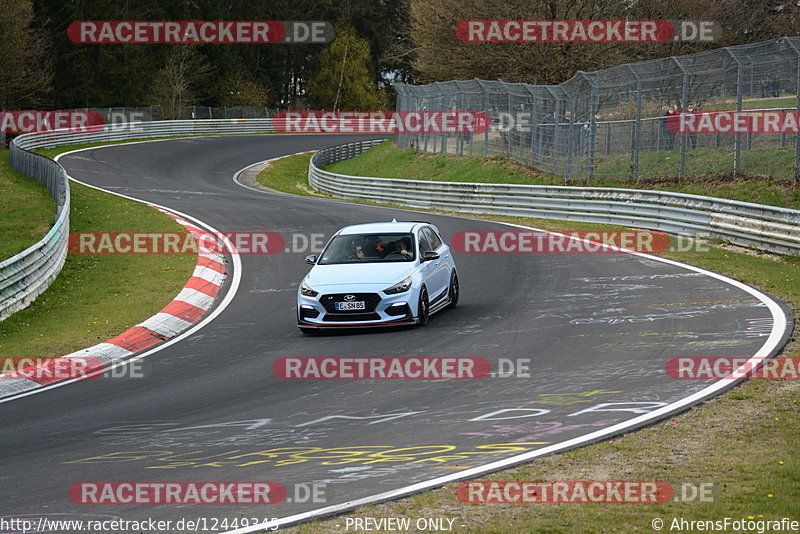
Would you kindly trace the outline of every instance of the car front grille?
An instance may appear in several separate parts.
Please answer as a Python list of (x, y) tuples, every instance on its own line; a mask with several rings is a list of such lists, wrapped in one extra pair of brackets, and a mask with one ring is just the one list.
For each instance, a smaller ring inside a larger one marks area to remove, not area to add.
[[(350, 315), (367, 314), (375, 311), (376, 307), (382, 298), (376, 293), (345, 293), (343, 294), (337, 294), (323, 295), (320, 299), (321, 304), (323, 305), (328, 313), (340, 315), (348, 314)], [(351, 301), (365, 301), (365, 309), (358, 310), (340, 311), (335, 309), (335, 302), (348, 302)], [(346, 299), (347, 296), (352, 296), (352, 298)]]

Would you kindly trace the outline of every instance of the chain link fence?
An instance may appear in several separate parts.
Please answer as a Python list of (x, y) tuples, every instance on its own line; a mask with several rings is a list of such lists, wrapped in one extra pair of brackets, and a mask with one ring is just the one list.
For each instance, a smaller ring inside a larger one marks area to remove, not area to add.
[(395, 141), (400, 146), (426, 152), (465, 155), (501, 154), (532, 167), (563, 177), (564, 184), (610, 181), (637, 181), (641, 179), (691, 175), (752, 174), (792, 180), (796, 184), (800, 170), (800, 133), (769, 134), (750, 133), (680, 134), (667, 127), (668, 112), (769, 109), (800, 112), (800, 38), (786, 38), (685, 55), (627, 64), (592, 72), (581, 71), (565, 82), (552, 86), (480, 80), (438, 82), (419, 86), (396, 83), (397, 111), (484, 111), (492, 118), (492, 127), (487, 132), (471, 134), (397, 134)]

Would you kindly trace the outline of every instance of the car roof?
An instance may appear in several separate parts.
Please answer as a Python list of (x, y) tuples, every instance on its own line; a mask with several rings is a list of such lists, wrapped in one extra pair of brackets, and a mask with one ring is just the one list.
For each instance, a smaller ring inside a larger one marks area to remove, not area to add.
[(385, 222), (371, 223), (348, 226), (341, 229), (338, 235), (347, 235), (371, 233), (410, 233), (414, 227), (425, 223), (410, 221), (399, 221), (395, 222)]

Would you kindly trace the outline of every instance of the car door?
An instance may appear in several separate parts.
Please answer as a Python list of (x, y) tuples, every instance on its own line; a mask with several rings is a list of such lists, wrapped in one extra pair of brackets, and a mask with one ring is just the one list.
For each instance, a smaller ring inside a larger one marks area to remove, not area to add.
[(449, 285), (450, 271), (449, 267), (450, 261), (449, 257), (450, 253), (449, 249), (442, 241), (433, 229), (429, 227), (423, 227), (420, 233), (422, 237), (421, 242), (425, 242), (429, 249), (440, 255), (439, 259), (426, 262), (432, 264), (430, 268), (431, 274), (431, 282), (429, 286), (429, 291), (431, 302), (437, 297), (441, 296), (447, 289)]
[(427, 289), (429, 302), (439, 293), (435, 275), (437, 267), (433, 261), (422, 262), (422, 258), (426, 252), (433, 250), (432, 246), (426, 235), (420, 230), (417, 235), (417, 239), (419, 248), (419, 252), (418, 256), (420, 262), (419, 266), (422, 282)]

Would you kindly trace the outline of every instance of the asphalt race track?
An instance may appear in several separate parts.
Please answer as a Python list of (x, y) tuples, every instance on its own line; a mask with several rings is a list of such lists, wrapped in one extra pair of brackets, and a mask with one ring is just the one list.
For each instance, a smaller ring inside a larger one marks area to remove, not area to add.
[[(111, 516), (129, 519), (198, 517), (285, 517), (405, 488), (527, 453), (556, 449), (565, 443), (607, 429), (673, 411), (682, 398), (709, 396), (710, 380), (671, 380), (664, 372), (665, 362), (673, 356), (750, 356), (783, 343), (785, 324), (773, 325), (774, 312), (785, 322), (778, 306), (769, 307), (753, 293), (702, 272), (632, 254), (457, 254), (462, 299), (457, 309), (437, 313), (426, 327), (304, 337), (295, 326), (295, 292), (308, 267), (303, 261), (307, 249), (285, 253), (241, 256), (241, 281), (235, 297), (216, 319), (191, 336), (146, 357), (147, 378), (85, 380), (0, 404), (0, 448), (5, 515), (69, 514), (78, 517)], [(458, 230), (508, 230), (502, 224), (328, 200), (253, 191), (233, 183), (232, 176), (247, 165), (277, 156), (344, 143), (357, 137), (264, 135), (173, 140), (106, 147), (65, 156), (60, 161), (73, 179), (174, 209), (222, 231), (274, 231), (285, 235), (331, 234), (343, 225), (393, 219), (431, 220), (449, 241)], [(274, 377), (271, 363), (281, 356), (474, 356), (491, 360), (529, 358), (531, 377), (441, 381), (287, 381)], [(78, 505), (69, 500), (68, 487), (82, 481), (277, 481), (288, 487), (291, 501), (268, 506), (210, 506)], [(293, 497), (294, 483), (325, 483), (326, 503), (311, 503)]]

